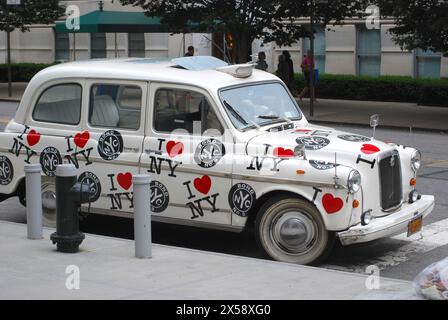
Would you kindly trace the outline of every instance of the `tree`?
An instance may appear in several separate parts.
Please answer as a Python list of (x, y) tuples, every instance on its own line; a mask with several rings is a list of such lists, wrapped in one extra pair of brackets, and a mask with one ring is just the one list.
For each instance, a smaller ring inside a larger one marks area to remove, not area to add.
[(420, 48), (424, 50), (430, 50), (443, 53), (448, 56), (448, 0), (377, 0), (382, 17), (393, 17), (396, 26), (390, 29), (392, 39), (404, 49), (409, 50)]
[[(309, 16), (312, 5), (311, 0), (184, 0), (120, 0), (123, 5), (141, 6), (148, 16), (158, 16), (162, 18), (162, 22), (168, 24), (173, 32), (184, 32), (188, 24), (196, 23), (197, 27), (212, 32), (223, 31), (230, 32), (233, 38), (236, 52), (235, 62), (246, 62), (253, 40), (260, 38), (266, 42), (274, 40), (280, 45), (291, 44), (303, 36), (310, 36), (310, 31), (305, 27), (296, 23), (296, 18)], [(357, 14), (359, 9), (364, 1), (340, 0), (328, 0), (328, 3), (316, 3), (316, 22), (328, 24), (330, 21), (339, 22), (345, 17)], [(316, 2), (322, 2), (322, 0), (312, 0)]]
[[(10, 30), (19, 29), (22, 31), (28, 31), (29, 29), (28, 25), (35, 24), (48, 24), (52, 23), (64, 14), (64, 7), (59, 5), (59, 1), (55, 0), (21, 0), (21, 5), (7, 5), (7, 0), (0, 0), (0, 31), (7, 31), (8, 25)], [(6, 14), (9, 10), (9, 15)]]

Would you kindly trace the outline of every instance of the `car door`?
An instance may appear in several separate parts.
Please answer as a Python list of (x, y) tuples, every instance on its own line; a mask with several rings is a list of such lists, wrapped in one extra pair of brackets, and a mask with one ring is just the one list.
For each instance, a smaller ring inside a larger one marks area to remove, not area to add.
[(79, 173), (79, 180), (89, 183), (94, 194), (93, 212), (129, 216), (123, 213), (133, 213), (132, 176), (139, 173), (139, 162), (142, 150), (144, 136), (145, 116), (148, 83), (141, 81), (110, 80), (102, 79), (91, 79), (86, 81), (86, 89), (88, 93), (85, 118), (86, 122), (84, 129), (67, 142), (67, 147), (78, 153), (83, 153), (81, 159), (84, 163)]
[(160, 220), (167, 218), (181, 219), (180, 223), (200, 222), (229, 225), (231, 221), (231, 215), (227, 197), (231, 184), (233, 141), (224, 141), (224, 130), (222, 118), (212, 100), (206, 91), (199, 88), (169, 83), (150, 83), (150, 106), (141, 162), (141, 173), (148, 173), (152, 176), (151, 195), (152, 214)]

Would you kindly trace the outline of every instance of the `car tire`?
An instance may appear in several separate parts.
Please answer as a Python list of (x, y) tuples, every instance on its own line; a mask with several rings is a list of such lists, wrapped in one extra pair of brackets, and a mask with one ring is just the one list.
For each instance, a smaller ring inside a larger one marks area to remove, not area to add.
[(56, 227), (56, 195), (55, 178), (43, 178), (41, 186), (42, 202), (42, 221), (44, 226), (54, 228)]
[(311, 203), (302, 199), (284, 196), (277, 196), (264, 203), (260, 209), (256, 218), (255, 225), (255, 234), (257, 242), (263, 251), (272, 259), (279, 261), (291, 263), (307, 265), (320, 263), (328, 256), (335, 242), (335, 233), (326, 230), (324, 222), (318, 209)]

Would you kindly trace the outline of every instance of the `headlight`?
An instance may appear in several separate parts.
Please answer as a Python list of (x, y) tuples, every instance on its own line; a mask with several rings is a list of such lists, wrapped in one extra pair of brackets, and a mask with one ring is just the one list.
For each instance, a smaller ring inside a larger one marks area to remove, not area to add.
[(421, 152), (417, 150), (416, 150), (412, 153), (411, 160), (411, 166), (414, 171), (418, 171), (420, 169), (421, 165)]
[(354, 193), (358, 192), (361, 187), (361, 177), (360, 173), (356, 170), (352, 170), (349, 175), (348, 178), (347, 186), (349, 191), (352, 193)]

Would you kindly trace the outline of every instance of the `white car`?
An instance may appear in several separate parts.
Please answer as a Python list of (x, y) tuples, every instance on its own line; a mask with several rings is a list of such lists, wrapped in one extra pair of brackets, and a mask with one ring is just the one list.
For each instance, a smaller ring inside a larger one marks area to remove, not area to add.
[(0, 186), (1, 200), (17, 195), (25, 205), (24, 163), (40, 163), (42, 168), (42, 193), (45, 225), (55, 225), (55, 167), (63, 162), (73, 163), (78, 170), (79, 181), (89, 183), (92, 192), (90, 208), (91, 213), (132, 217), (133, 207), (132, 176), (138, 173), (149, 173), (152, 179), (150, 200), (153, 220), (158, 221), (235, 231), (252, 228), (261, 247), (272, 259), (301, 264), (315, 263), (325, 258), (337, 238), (345, 245), (370, 241), (408, 230), (409, 234), (419, 231), (424, 217), (433, 210), (434, 196), (419, 195), (415, 189), (417, 172), (421, 164), (421, 153), (413, 148), (387, 143), (367, 137), (309, 124), (284, 84), (275, 75), (254, 69), (250, 64), (230, 65), (211, 57), (189, 57), (171, 60), (141, 59), (95, 60), (60, 64), (41, 71), (29, 83), (14, 118), (0, 135)]

